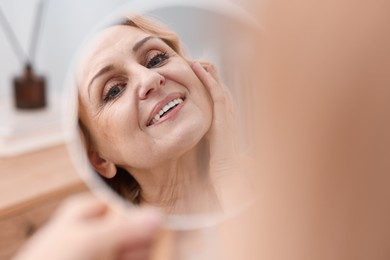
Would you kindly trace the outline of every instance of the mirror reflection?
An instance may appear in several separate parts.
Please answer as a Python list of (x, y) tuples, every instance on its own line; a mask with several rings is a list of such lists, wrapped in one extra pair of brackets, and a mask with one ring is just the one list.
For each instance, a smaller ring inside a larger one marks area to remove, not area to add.
[[(204, 59), (193, 59), (188, 55), (180, 38), (172, 29), (154, 18), (139, 14), (128, 16), (101, 29), (89, 40), (78, 61), (74, 73), (74, 80), (77, 90), (77, 125), (85, 156), (95, 175), (120, 197), (136, 205), (147, 204), (161, 208), (169, 214), (186, 214), (219, 213), (244, 203), (250, 191), (246, 174), (248, 170), (248, 162), (239, 133), (245, 124), (242, 108), (238, 108), (239, 102), (233, 97), (231, 87), (226, 85), (220, 74), (216, 65)], [(223, 61), (233, 61), (238, 57), (231, 54)]]

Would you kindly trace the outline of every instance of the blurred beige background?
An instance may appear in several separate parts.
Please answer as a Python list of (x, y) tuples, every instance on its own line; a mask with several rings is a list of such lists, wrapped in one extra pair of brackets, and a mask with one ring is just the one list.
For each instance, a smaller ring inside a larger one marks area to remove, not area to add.
[(260, 4), (255, 1), (243, 1), (244, 5), (261, 17), (265, 30), (264, 36), (258, 45), (265, 44), (265, 51), (253, 50), (257, 57), (252, 60), (252, 68), (258, 77), (257, 84), (253, 85), (256, 108), (257, 158), (257, 171), (259, 198), (255, 207), (245, 215), (226, 224), (225, 235), (234, 230), (235, 236), (226, 236), (226, 259), (328, 259), (337, 260), (390, 259), (390, 66), (390, 2), (378, 0), (370, 1), (308, 1), (294, 0), (286, 1), (272, 0)]

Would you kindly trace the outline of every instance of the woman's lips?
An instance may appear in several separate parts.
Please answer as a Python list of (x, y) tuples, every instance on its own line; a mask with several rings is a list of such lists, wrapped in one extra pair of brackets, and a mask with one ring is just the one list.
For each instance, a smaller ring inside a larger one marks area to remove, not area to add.
[(171, 94), (158, 103), (156, 105), (153, 109), (147, 121), (147, 125), (148, 127), (158, 123), (160, 123), (170, 118), (175, 115), (170, 115), (171, 113), (179, 110), (183, 105), (182, 103), (183, 103), (185, 99), (183, 95), (178, 93), (176, 94)]

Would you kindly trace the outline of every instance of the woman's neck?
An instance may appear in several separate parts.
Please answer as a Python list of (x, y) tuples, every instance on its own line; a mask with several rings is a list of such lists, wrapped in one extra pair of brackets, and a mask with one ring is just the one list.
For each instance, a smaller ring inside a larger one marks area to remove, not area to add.
[[(134, 173), (133, 175), (140, 185), (141, 189), (141, 200), (145, 203), (158, 207), (164, 208), (165, 212), (178, 214), (187, 213), (198, 213), (212, 210), (216, 208), (216, 203), (215, 193), (209, 181), (208, 174), (208, 145), (202, 140), (198, 145), (175, 160), (170, 161), (148, 170)], [(128, 171), (133, 173), (131, 170)]]

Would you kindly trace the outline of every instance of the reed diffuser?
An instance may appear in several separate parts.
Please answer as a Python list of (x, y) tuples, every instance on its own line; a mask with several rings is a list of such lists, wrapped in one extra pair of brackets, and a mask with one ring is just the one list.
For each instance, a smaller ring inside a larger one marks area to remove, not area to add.
[(13, 81), (14, 89), (14, 98), (16, 107), (20, 109), (36, 109), (46, 107), (46, 81), (44, 77), (35, 74), (34, 67), (35, 56), (41, 25), (44, 7), (44, 1), (41, 1), (38, 6), (31, 38), (28, 55), (24, 51), (15, 34), (7, 20), (1, 8), (0, 9), (0, 23), (2, 26), (17, 56), (23, 67), (23, 71), (21, 75), (15, 77)]

